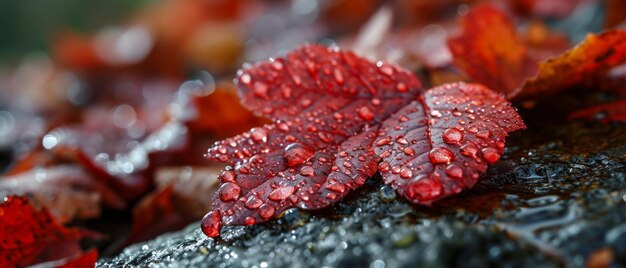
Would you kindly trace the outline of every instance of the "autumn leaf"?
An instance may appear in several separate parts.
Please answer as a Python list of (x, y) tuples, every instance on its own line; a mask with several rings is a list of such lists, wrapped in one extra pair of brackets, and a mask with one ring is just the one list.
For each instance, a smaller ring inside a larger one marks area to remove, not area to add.
[[(586, 38), (578, 45), (559, 56), (548, 60), (540, 64), (537, 74), (526, 80), (515, 97), (521, 99), (542, 94), (544, 95), (557, 92), (566, 88), (585, 83), (597, 86), (602, 84), (601, 80), (620, 79), (609, 77), (611, 70), (619, 66), (626, 64), (626, 31), (622, 30), (611, 30), (598, 34), (588, 34)], [(623, 83), (622, 86), (615, 89), (623, 89)], [(623, 72), (621, 78), (623, 82)], [(600, 83), (592, 83), (600, 81)]]
[(508, 99), (527, 99), (539, 96), (546, 96), (578, 85), (615, 90), (624, 89), (622, 67), (626, 62), (626, 30), (610, 30), (597, 35), (589, 34), (581, 43), (559, 55), (565, 48), (565, 38), (549, 34), (545, 28), (536, 24), (531, 24), (525, 36), (518, 35), (513, 24), (506, 14), (494, 7), (487, 5), (482, 5), (473, 9), (459, 21), (463, 30), (462, 34), (448, 40), (450, 48), (454, 56), (455, 64), (463, 70), (475, 81), (483, 83), (494, 90), (505, 94)]
[[(288, 208), (317, 209), (327, 207), (363, 184), (366, 180), (380, 169), (385, 179), (413, 203), (426, 204), (473, 185), (488, 163), (494, 163), (502, 154), (506, 132), (524, 128), (522, 121), (506, 101), (483, 86), (459, 83), (424, 91), (414, 74), (395, 66), (381, 62), (374, 64), (351, 53), (316, 45), (309, 45), (296, 49), (285, 57), (247, 67), (239, 73), (237, 81), (242, 103), (253, 112), (273, 119), (275, 123), (252, 129), (246, 133), (218, 142), (208, 150), (207, 158), (229, 164), (219, 177), (222, 184), (213, 202), (213, 210), (204, 217), (202, 228), (206, 235), (217, 237), (222, 224), (249, 225), (275, 218)], [(421, 187), (423, 175), (429, 176), (424, 181), (439, 184), (438, 188)], [(398, 176), (402, 179), (412, 183), (399, 183)]]
[(458, 193), (465, 188), (472, 187), (489, 164), (495, 163), (503, 153), (506, 134), (524, 127), (523, 123), (513, 107), (500, 96), (481, 85), (457, 83), (433, 88), (383, 122), (376, 146), (376, 153), (384, 159), (379, 165), (379, 169), (386, 183), (395, 188), (400, 194), (417, 203), (427, 204), (443, 197)]
[[(21, 267), (48, 261), (60, 260), (59, 266), (65, 263), (65, 258), (69, 258), (67, 261), (71, 262), (73, 258), (82, 254), (78, 242), (83, 236), (82, 231), (75, 229), (69, 229), (59, 225), (45, 208), (38, 210), (31, 206), (26, 198), (13, 196), (5, 198), (4, 203), (0, 204), (0, 245), (0, 267), (12, 267), (16, 266)], [(91, 264), (95, 266), (95, 258)]]
[(517, 33), (512, 21), (505, 13), (490, 5), (481, 5), (472, 9), (464, 16), (459, 19), (459, 23), (462, 29), (462, 34), (448, 40), (448, 45), (454, 57), (454, 63), (463, 70), (475, 81), (485, 84), (490, 88), (506, 95), (511, 96), (523, 81), (525, 77), (533, 75), (535, 71), (535, 63), (528, 56), (528, 50)]

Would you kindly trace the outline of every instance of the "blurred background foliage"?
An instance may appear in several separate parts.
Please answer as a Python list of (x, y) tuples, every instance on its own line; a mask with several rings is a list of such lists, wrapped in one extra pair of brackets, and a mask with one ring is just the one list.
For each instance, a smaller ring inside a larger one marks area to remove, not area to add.
[(158, 0), (137, 0), (133, 1), (121, 0), (94, 1), (72, 0), (42, 1), (38, 0), (0, 0), (0, 65), (14, 62), (27, 53), (35, 51), (49, 51), (51, 38), (62, 29), (69, 29), (82, 33), (91, 33), (105, 26), (117, 23), (130, 16), (132, 12), (147, 4), (158, 2)]

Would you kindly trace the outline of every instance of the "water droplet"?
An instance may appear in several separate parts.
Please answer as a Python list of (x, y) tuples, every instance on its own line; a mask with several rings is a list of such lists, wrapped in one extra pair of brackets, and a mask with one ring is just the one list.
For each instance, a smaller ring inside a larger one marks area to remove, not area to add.
[(436, 198), (441, 195), (442, 191), (442, 185), (437, 179), (432, 177), (421, 176), (414, 179), (408, 184), (406, 189), (407, 195), (411, 200), (415, 201), (419, 201), (423, 202), (432, 200)]
[(478, 150), (477, 146), (471, 143), (470, 143), (463, 145), (460, 149), (461, 154), (462, 154), (466, 156), (475, 156), (478, 151)]
[(380, 71), (385, 74), (389, 76), (392, 76), (394, 74), (394, 70), (393, 67), (388, 64), (382, 64), (380, 67)]
[(378, 146), (382, 146), (387, 145), (391, 143), (391, 139), (388, 137), (381, 139), (376, 142), (375, 145)]
[(260, 206), (258, 210), (258, 213), (260, 217), (267, 220), (268, 219), (274, 216), (275, 210), (276, 209), (272, 206), (268, 204), (264, 204)]
[(291, 87), (285, 85), (281, 87), (281, 93), (284, 98), (290, 98), (292, 94), (292, 90)]
[(406, 147), (403, 151), (405, 155), (412, 156), (416, 153), (415, 152), (414, 149), (410, 147)]
[(285, 132), (289, 131), (290, 128), (289, 128), (288, 124), (284, 123), (279, 123), (277, 126), (278, 129)]
[(401, 82), (396, 85), (396, 90), (399, 92), (406, 92), (408, 89), (406, 85), (407, 84), (405, 84)]
[(313, 176), (314, 174), (314, 169), (310, 166), (305, 166), (301, 168), (300, 173), (303, 176)]
[(371, 101), (371, 103), (375, 106), (379, 106), (381, 103), (380, 99), (376, 98), (373, 98)]
[(224, 183), (229, 182), (233, 182), (235, 181), (236, 175), (234, 171), (230, 170), (224, 170), (218, 177), (219, 180)]
[(370, 121), (370, 120), (374, 119), (374, 115), (373, 113), (368, 106), (364, 106), (357, 110), (358, 115), (362, 118), (362, 119)]
[(391, 173), (394, 174), (399, 174), (401, 170), (401, 168), (400, 167), (396, 165), (397, 166), (393, 166), (391, 169)]
[(408, 145), (408, 141), (402, 136), (398, 136), (397, 138), (396, 136), (396, 142), (403, 145)]
[(327, 134), (323, 132), (318, 132), (318, 136), (322, 142), (329, 143), (333, 140), (330, 135)]
[(382, 162), (378, 165), (379, 171), (384, 172), (386, 172), (390, 170), (390, 164), (387, 162)]
[(480, 138), (485, 139), (490, 138), (488, 137), (492, 134), (491, 133), (490, 131), (485, 129), (486, 130), (482, 130), (476, 133), (476, 136)]
[(450, 144), (454, 144), (458, 143), (462, 140), (463, 136), (463, 134), (458, 129), (454, 128), (450, 128), (446, 130), (445, 130), (442, 136), (444, 142)]
[(262, 200), (255, 195), (250, 195), (247, 200), (244, 204), (245, 207), (249, 209), (256, 209), (260, 207), (263, 203)]
[(413, 175), (413, 174), (410, 168), (404, 167), (402, 169), (401, 167), (400, 174), (399, 172), (401, 178), (407, 179), (412, 177)]
[(313, 102), (312, 100), (308, 98), (305, 98), (301, 100), (300, 103), (301, 104), (303, 108), (306, 108), (310, 106)]
[(334, 77), (336, 82), (340, 84), (343, 84), (345, 82), (342, 74), (340, 70), (341, 69), (334, 69)]
[(274, 191), (273, 191), (268, 195), (268, 199), (275, 201), (285, 200), (287, 198), (296, 191), (296, 187), (294, 186), (286, 186), (275, 189)]
[(329, 190), (339, 193), (343, 193), (346, 191), (346, 187), (344, 184), (337, 182), (329, 184), (325, 187)]
[(266, 130), (263, 128), (253, 128), (251, 131), (251, 135), (250, 133), (252, 140), (253, 140), (257, 142), (263, 142), (263, 143), (267, 142), (267, 138), (268, 134)]
[(482, 155), (485, 159), (485, 160), (491, 164), (495, 163), (501, 156), (498, 150), (494, 148), (490, 147), (487, 147), (481, 150)]
[(287, 146), (283, 155), (285, 159), (288, 166), (292, 167), (307, 161), (314, 155), (315, 151), (311, 148), (303, 144), (299, 143), (292, 143)]
[(433, 117), (440, 118), (442, 116), (441, 112), (440, 112), (437, 110), (432, 110), (430, 113), (431, 116)]
[(276, 61), (272, 62), (272, 67), (276, 70), (282, 70), (284, 66), (283, 65), (280, 61)]
[(505, 147), (505, 143), (501, 141), (496, 141), (495, 144), (497, 147), (501, 149)]
[(463, 169), (457, 165), (453, 164), (451, 164), (447, 166), (445, 171), (448, 176), (450, 177), (459, 179), (463, 177)]
[(430, 161), (434, 164), (445, 164), (449, 163), (454, 159), (454, 155), (453, 154), (449, 149), (442, 147), (436, 147), (429, 152), (429, 157)]
[(201, 229), (205, 235), (214, 238), (218, 236), (220, 231), (222, 222), (221, 221), (221, 215), (219, 211), (211, 211), (203, 217), (201, 224)]
[(243, 74), (240, 79), (242, 83), (247, 84), (245, 85), (250, 84), (251, 80), (251, 76), (250, 75), (246, 73), (247, 74)]
[(253, 91), (254, 95), (258, 97), (266, 97), (267, 95), (269, 86), (266, 83), (258, 81), (260, 82), (254, 82)]
[(247, 217), (246, 216), (245, 223), (246, 225), (251, 226), (249, 225), (254, 225), (256, 223), (256, 219), (253, 217), (249, 217), (251, 216)]
[(239, 173), (244, 174), (248, 174), (250, 173), (250, 169), (249, 171), (248, 167), (244, 166), (240, 166), (236, 169), (240, 172)]
[(231, 182), (227, 182), (221, 185), (219, 192), (219, 197), (221, 201), (228, 202), (236, 200), (239, 196), (241, 191), (241, 188), (236, 184)]

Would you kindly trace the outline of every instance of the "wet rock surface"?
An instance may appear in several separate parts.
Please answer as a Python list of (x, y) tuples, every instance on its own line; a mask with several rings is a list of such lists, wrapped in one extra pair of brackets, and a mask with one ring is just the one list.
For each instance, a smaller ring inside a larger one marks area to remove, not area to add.
[(486, 173), (476, 187), (457, 196), (442, 200), (431, 207), (412, 205), (396, 195), (390, 187), (383, 185), (379, 176), (370, 179), (365, 187), (351, 194), (333, 207), (319, 211), (288, 210), (281, 219), (250, 227), (225, 227), (221, 239), (213, 240), (203, 235), (197, 222), (178, 232), (164, 235), (150, 241), (132, 246), (113, 258), (105, 258), (98, 263), (98, 267), (138, 266), (145, 267), (189, 266), (206, 267), (274, 267), (297, 266), (301, 267), (340, 266), (376, 267), (457, 266), (471, 267), (510, 266), (559, 267), (563, 266), (610, 265), (618, 267), (626, 265), (626, 125), (570, 122), (513, 133), (508, 142), (505, 156)]

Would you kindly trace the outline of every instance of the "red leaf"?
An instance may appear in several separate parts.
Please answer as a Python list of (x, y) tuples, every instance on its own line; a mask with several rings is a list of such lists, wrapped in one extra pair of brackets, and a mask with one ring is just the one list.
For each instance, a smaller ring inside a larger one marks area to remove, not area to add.
[(78, 242), (83, 236), (79, 230), (66, 228), (58, 224), (45, 208), (38, 211), (30, 205), (27, 199), (22, 197), (8, 197), (0, 206), (0, 267), (19, 266), (24, 266), (41, 262), (61, 259), (81, 253)]
[(502, 155), (507, 133), (522, 128), (524, 124), (513, 108), (500, 96), (481, 85), (459, 83), (446, 85), (429, 90), (422, 96), (393, 115), (382, 124), (380, 136), (376, 142), (376, 153), (384, 157), (378, 167), (386, 183), (392, 185), (401, 194), (415, 203), (428, 204), (434, 200), (460, 192), (464, 188), (473, 186), (489, 164), (493, 164)]
[(515, 27), (508, 16), (498, 9), (489, 5), (481, 5), (470, 10), (467, 15), (460, 18), (459, 23), (463, 30), (461, 35), (448, 40), (449, 47), (454, 56), (455, 64), (467, 73), (470, 77), (494, 90), (501, 92), (509, 97), (521, 84), (525, 77), (533, 75), (536, 69), (535, 64), (528, 56), (528, 49), (517, 35)]
[(557, 56), (564, 48), (566, 43), (564, 37), (550, 37), (546, 29), (531, 24), (527, 36), (523, 39), (518, 36), (513, 25), (506, 14), (491, 6), (483, 5), (471, 10), (459, 20), (464, 32), (459, 36), (448, 41), (451, 50), (455, 58), (455, 64), (465, 71), (473, 80), (483, 83), (496, 91), (504, 93), (508, 99), (524, 99), (558, 92), (577, 85), (594, 85), (590, 87), (617, 90), (624, 90), (623, 66), (626, 62), (626, 32), (622, 30), (610, 30), (598, 35), (590, 34), (577, 46)]
[[(276, 123), (253, 129), (249, 132), (217, 143), (209, 149), (208, 158), (230, 164), (219, 177), (222, 183), (213, 204), (213, 211), (206, 215), (202, 224), (203, 232), (212, 237), (218, 236), (222, 224), (252, 224), (275, 218), (285, 210), (292, 207), (315, 209), (326, 207), (362, 184), (376, 172), (380, 157), (375, 154), (373, 144), (378, 135), (380, 124), (395, 112), (417, 98), (433, 98), (438, 90), (420, 97), (422, 90), (419, 81), (409, 72), (398, 67), (384, 63), (373, 64), (351, 53), (316, 45), (308, 45), (300, 48), (282, 58), (245, 68), (238, 76), (238, 84), (243, 104), (255, 112), (271, 117)], [(486, 94), (482, 89), (477, 100), (488, 105), (489, 112), (477, 110), (477, 116), (493, 112), (491, 105), (506, 106), (501, 98), (491, 99), (494, 93)], [(520, 129), (523, 125), (517, 116), (517, 121), (508, 130)], [(427, 122), (411, 121), (416, 127)], [(496, 137), (503, 137), (499, 131)], [(454, 85), (450, 88), (465, 86)], [(460, 97), (458, 101), (467, 101)]]

